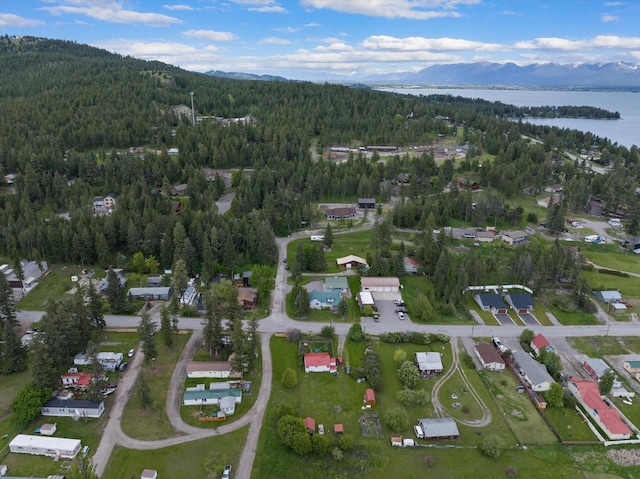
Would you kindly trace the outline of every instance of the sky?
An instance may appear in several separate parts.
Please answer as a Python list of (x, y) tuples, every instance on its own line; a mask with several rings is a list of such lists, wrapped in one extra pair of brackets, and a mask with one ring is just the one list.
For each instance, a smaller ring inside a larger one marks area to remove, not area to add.
[(35, 36), (76, 41), (141, 59), (162, 61), (188, 70), (202, 72), (213, 70), (279, 75), (289, 78), (311, 80), (337, 76), (352, 80), (378, 74), (417, 71), (431, 65), (483, 61), (520, 64), (556, 62), (567, 63), (623, 61), (640, 64), (640, 1), (562, 0), (178, 0), (174, 3), (170, 0), (0, 0), (0, 34)]

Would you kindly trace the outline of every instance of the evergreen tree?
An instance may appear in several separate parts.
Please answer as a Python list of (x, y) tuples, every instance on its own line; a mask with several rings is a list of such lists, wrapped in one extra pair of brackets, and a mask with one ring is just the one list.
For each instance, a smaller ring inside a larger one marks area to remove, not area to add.
[(12, 289), (9, 284), (4, 274), (0, 274), (0, 327), (4, 327), (5, 321), (15, 325), (17, 322), (15, 308), (15, 302)]
[(177, 259), (173, 267), (173, 282), (174, 294), (180, 297), (186, 288), (189, 280), (189, 276), (186, 264), (184, 259)]
[(3, 329), (3, 343), (0, 348), (0, 372), (7, 374), (23, 371), (26, 367), (26, 351), (17, 335), (14, 323), (10, 321), (5, 321)]
[(324, 239), (323, 243), (326, 248), (330, 250), (332, 249), (333, 241), (333, 233), (332, 228), (330, 223), (328, 221), (324, 234)]
[(148, 312), (146, 311), (142, 313), (140, 322), (138, 328), (138, 332), (139, 338), (142, 343), (142, 350), (147, 361), (157, 356), (157, 348), (155, 343), (156, 325), (152, 320)]
[(161, 323), (160, 328), (163, 339), (164, 345), (171, 347), (174, 341), (173, 333), (171, 325), (171, 315), (169, 309), (163, 305), (160, 310)]
[(144, 372), (140, 372), (137, 382), (136, 389), (136, 394), (140, 404), (141, 408), (148, 410), (152, 408), (153, 404), (153, 399), (149, 385), (146, 379)]
[(95, 328), (101, 331), (106, 327), (103, 311), (103, 303), (95, 288), (95, 285), (90, 281), (87, 289), (88, 309), (90, 320)]
[(111, 313), (117, 314), (125, 312), (127, 300), (125, 286), (121, 284), (119, 275), (111, 268), (109, 268), (106, 279), (107, 283), (106, 295), (111, 308)]
[(247, 369), (248, 364), (247, 357), (247, 350), (246, 337), (242, 327), (242, 321), (238, 319), (233, 322), (231, 334), (232, 347), (233, 351), (233, 357), (231, 360), (231, 367), (234, 372), (244, 373)]

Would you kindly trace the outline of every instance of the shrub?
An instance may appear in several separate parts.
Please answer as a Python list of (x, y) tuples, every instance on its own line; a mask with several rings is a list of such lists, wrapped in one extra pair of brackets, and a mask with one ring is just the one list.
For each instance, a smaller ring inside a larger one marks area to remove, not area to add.
[(357, 342), (361, 342), (365, 341), (365, 335), (360, 324), (361, 323), (354, 323), (350, 328), (348, 333), (348, 337), (350, 341)]
[(312, 452), (316, 454), (321, 456), (326, 455), (329, 451), (329, 443), (326, 437), (318, 434), (314, 434), (311, 438), (311, 444)]
[(409, 420), (407, 412), (402, 408), (397, 407), (388, 410), (383, 417), (385, 423), (392, 431), (396, 432), (400, 432), (406, 429), (409, 425)]
[(517, 477), (518, 473), (516, 468), (512, 466), (505, 468), (505, 474), (506, 476), (511, 478), (513, 477)]
[(480, 453), (487, 457), (496, 459), (500, 457), (501, 453), (500, 444), (498, 438), (495, 434), (490, 434), (481, 439), (477, 447)]
[(276, 407), (275, 414), (276, 418), (279, 419), (285, 416), (296, 416), (297, 412), (294, 406), (288, 403), (281, 403)]
[(343, 434), (338, 441), (338, 447), (343, 451), (347, 451), (353, 448), (354, 444), (354, 438), (352, 434)]
[(599, 269), (597, 273), (604, 274), (612, 275), (616, 276), (628, 278), (629, 274), (625, 272), (623, 272), (616, 270), (603, 269)]
[(405, 387), (413, 389), (419, 384), (421, 379), (419, 370), (415, 364), (409, 361), (405, 361), (398, 370), (398, 377)]
[(402, 404), (406, 406), (408, 406), (414, 403), (414, 397), (415, 395), (413, 391), (409, 389), (401, 389), (403, 390), (399, 390), (396, 394), (396, 399)]
[(335, 335), (335, 330), (333, 326), (323, 326), (321, 330), (320, 334), (323, 338), (332, 339)]
[(463, 363), (467, 368), (471, 369), (475, 369), (475, 363), (473, 359), (470, 355), (466, 353), (462, 353), (461, 356)]
[(428, 467), (431, 468), (434, 464), (434, 460), (433, 456), (429, 455), (425, 455), (423, 459), (424, 464)]
[(298, 383), (297, 372), (293, 368), (289, 367), (283, 372), (281, 381), (283, 386), (290, 389), (296, 387)]
[(286, 336), (289, 341), (294, 342), (298, 341), (299, 340), (301, 335), (301, 331), (299, 329), (295, 328), (288, 328), (286, 332)]
[(344, 457), (343, 451), (341, 450), (337, 447), (336, 447), (332, 449), (331, 454), (334, 460), (340, 462), (338, 461), (342, 461)]

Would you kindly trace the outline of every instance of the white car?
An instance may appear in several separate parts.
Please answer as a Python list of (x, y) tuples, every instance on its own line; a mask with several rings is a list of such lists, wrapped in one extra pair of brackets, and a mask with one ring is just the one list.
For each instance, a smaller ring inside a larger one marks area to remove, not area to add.
[(130, 349), (128, 353), (128, 357), (130, 358), (134, 356), (135, 352), (135, 349)]
[(405, 314), (402, 312), (398, 312), (398, 316), (400, 320), (404, 320), (405, 318)]
[(224, 468), (221, 478), (222, 479), (230, 479), (231, 475), (232, 466), (230, 465), (226, 465)]

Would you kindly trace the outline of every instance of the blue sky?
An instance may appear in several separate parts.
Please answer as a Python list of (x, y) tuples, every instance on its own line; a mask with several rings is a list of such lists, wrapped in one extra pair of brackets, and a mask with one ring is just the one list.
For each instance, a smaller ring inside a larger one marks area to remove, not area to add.
[(433, 64), (479, 61), (512, 62), (520, 64), (553, 62), (564, 63), (624, 61), (640, 64), (640, 2), (636, 0), (609, 1), (591, 0), (176, 0), (0, 0), (0, 34), (30, 35), (69, 40), (88, 44), (133, 57), (163, 61), (193, 71), (223, 70), (273, 74), (302, 79), (323, 78), (326, 74), (341, 75), (354, 79), (361, 75), (405, 71), (416, 71)]

